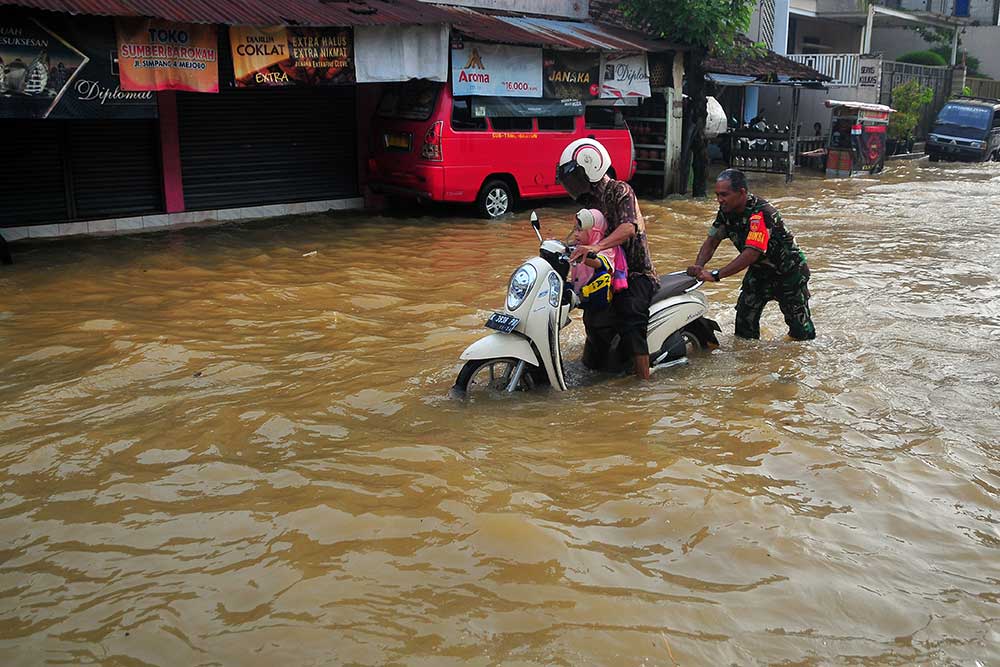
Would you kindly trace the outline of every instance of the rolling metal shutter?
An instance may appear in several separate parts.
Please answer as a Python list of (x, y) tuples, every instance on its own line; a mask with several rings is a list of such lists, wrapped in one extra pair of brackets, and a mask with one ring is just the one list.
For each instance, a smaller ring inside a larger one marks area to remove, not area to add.
[(188, 211), (318, 200), (358, 195), (356, 145), (355, 86), (331, 88), (296, 88), (224, 90), (217, 95), (200, 94), (178, 94), (178, 119), (185, 205)]
[(92, 219), (103, 217), (119, 217), (163, 211), (162, 184), (156, 124), (150, 121), (110, 120), (73, 122), (68, 139), (69, 159), (77, 218)]
[(61, 146), (63, 134), (62, 123), (27, 120), (7, 120), (0, 122), (0, 132), (4, 138), (0, 142), (0, 164), (4, 165), (2, 182), (0, 182), (0, 227), (17, 226), (62, 221), (68, 219), (67, 194)]
[(0, 144), (0, 163), (6, 166), (3, 184), (0, 188), (0, 226), (20, 226), (163, 212), (162, 191), (155, 121), (82, 121), (15, 120), (0, 122), (0, 130), (5, 138)]

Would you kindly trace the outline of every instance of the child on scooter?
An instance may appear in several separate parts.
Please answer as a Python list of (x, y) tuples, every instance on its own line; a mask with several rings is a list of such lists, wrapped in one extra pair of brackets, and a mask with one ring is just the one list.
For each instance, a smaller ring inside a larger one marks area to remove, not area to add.
[[(607, 352), (617, 331), (613, 314), (609, 306), (615, 292), (627, 288), (628, 269), (624, 254), (619, 247), (603, 250), (594, 258), (585, 258), (571, 269), (569, 280), (581, 299), (581, 305), (584, 311), (583, 319), (587, 335), (582, 363), (589, 368), (598, 370), (607, 368)], [(577, 245), (593, 245), (604, 239), (607, 233), (607, 224), (603, 214), (598, 209), (581, 209), (577, 214), (573, 242)]]

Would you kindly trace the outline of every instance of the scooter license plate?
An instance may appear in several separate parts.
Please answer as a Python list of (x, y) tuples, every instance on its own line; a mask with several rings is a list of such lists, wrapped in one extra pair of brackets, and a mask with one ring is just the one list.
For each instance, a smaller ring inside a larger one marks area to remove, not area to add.
[(519, 323), (521, 319), (506, 314), (494, 312), (488, 319), (485, 324), (486, 327), (505, 333), (509, 333), (514, 330)]

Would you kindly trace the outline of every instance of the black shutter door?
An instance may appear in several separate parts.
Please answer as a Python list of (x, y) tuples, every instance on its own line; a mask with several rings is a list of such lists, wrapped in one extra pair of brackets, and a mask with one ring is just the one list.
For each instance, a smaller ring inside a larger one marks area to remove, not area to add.
[(163, 211), (162, 184), (155, 122), (144, 121), (115, 120), (111, 121), (75, 121), (71, 123), (68, 140), (70, 161), (77, 218), (91, 219), (153, 213)]
[(180, 146), (186, 209), (198, 210), (318, 200), (358, 195), (356, 145), (355, 86), (330, 88), (297, 88), (224, 90), (217, 95), (201, 94), (178, 94)]
[(68, 217), (66, 188), (61, 147), (63, 124), (51, 121), (35, 120), (0, 120), (0, 163), (3, 173), (0, 177), (0, 227), (20, 226), (48, 222), (65, 221)]
[(15, 120), (0, 122), (0, 164), (5, 168), (0, 182), (0, 226), (16, 226), (162, 212), (162, 192), (155, 121), (82, 121)]

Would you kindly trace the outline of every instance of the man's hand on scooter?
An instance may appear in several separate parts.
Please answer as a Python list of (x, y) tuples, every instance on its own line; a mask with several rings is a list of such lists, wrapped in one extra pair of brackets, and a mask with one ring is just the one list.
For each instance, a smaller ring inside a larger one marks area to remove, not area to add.
[(686, 270), (686, 274), (691, 277), (698, 277), (705, 268), (701, 265), (696, 264), (689, 266)]

